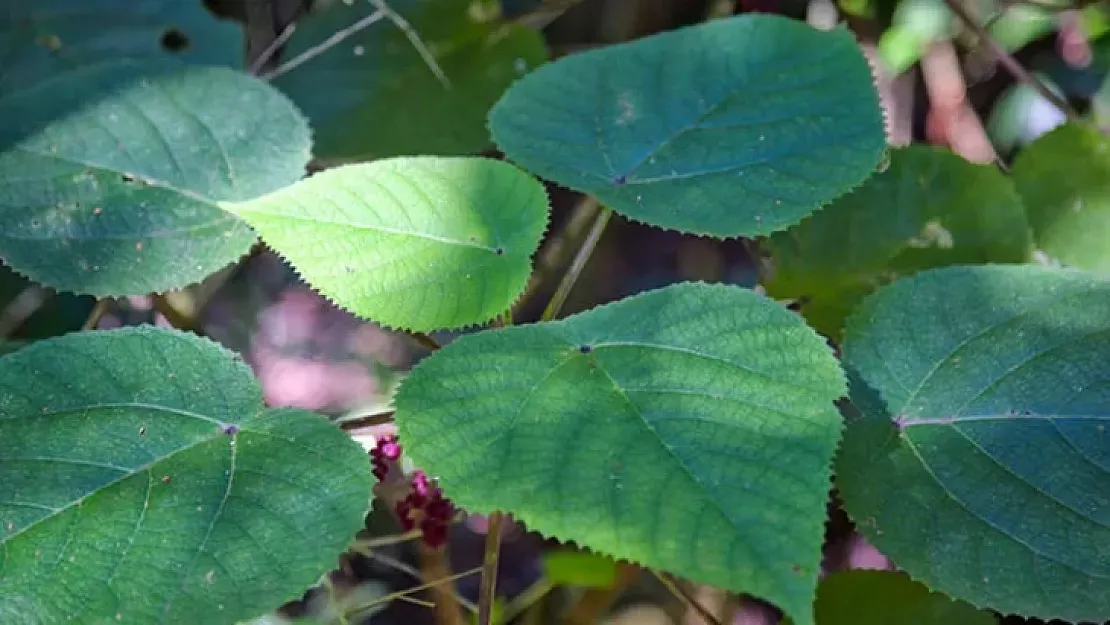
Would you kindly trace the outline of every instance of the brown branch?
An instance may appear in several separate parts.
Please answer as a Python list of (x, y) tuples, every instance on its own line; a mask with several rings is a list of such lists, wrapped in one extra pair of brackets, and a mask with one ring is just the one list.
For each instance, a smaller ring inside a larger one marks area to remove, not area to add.
[(1045, 84), (1030, 73), (1008, 52), (1000, 45), (986, 29), (971, 14), (958, 0), (944, 0), (946, 4), (953, 12), (991, 51), (998, 61), (1015, 79), (1032, 87), (1044, 98), (1065, 113), (1070, 121), (1078, 120), (1078, 115), (1066, 101), (1048, 88)]

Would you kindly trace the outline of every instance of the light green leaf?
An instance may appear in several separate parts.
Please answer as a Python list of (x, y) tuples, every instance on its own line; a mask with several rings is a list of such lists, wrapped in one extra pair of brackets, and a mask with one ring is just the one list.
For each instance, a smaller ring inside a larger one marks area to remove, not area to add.
[(897, 277), (944, 265), (995, 262), (1025, 263), (1031, 259), (1032, 244), (1023, 206), (1011, 182), (994, 166), (973, 164), (946, 150), (929, 146), (914, 146), (892, 150), (889, 166), (852, 192), (787, 231), (770, 236), (766, 246), (776, 263), (772, 278), (765, 284), (768, 294), (776, 298), (803, 298), (802, 312), (812, 326), (838, 340), (845, 318), (866, 294)]
[(1033, 142), (1020, 153), (1015, 161), (1012, 172), (1018, 190), (1024, 197), (1037, 246), (1050, 256), (1066, 264), (1103, 273), (1110, 273), (1110, 140), (1095, 127), (1076, 122), (1063, 125)]
[(823, 579), (818, 587), (815, 609), (817, 625), (997, 625), (997, 619), (989, 613), (931, 591), (902, 573), (871, 570), (853, 570), (834, 573)]
[(228, 69), (125, 61), (77, 70), (0, 100), (0, 260), (33, 280), (61, 290), (100, 296), (136, 295), (179, 288), (198, 281), (243, 256), (256, 238), (247, 226), (218, 208), (218, 200), (246, 200), (289, 184), (302, 177), (309, 157), (310, 135), (303, 118), (282, 95), (254, 77)]
[(39, 0), (25, 1), (6, 2), (0, 14), (0, 50), (4, 50), (3, 64), (0, 68), (0, 98), (30, 88), (41, 81), (76, 68), (124, 58), (143, 59), (173, 59), (196, 64), (242, 66), (244, 39), (243, 29), (233, 22), (218, 20), (206, 9), (202, 0)]
[(604, 588), (610, 588), (616, 579), (618, 571), (618, 563), (610, 557), (581, 550), (560, 549), (543, 553), (542, 560), (544, 573), (550, 583), (556, 585), (571, 585)]
[[(382, 19), (298, 67), (276, 77), (273, 84), (287, 93), (310, 119), (316, 140), (315, 153), (322, 158), (367, 160), (392, 156), (429, 154), (460, 155), (478, 152), (491, 145), (485, 121), (488, 111), (512, 81), (548, 58), (541, 34), (528, 28), (489, 21), (476, 0), (391, 0), (387, 3), (412, 26), (449, 82), (446, 87), (404, 33), (388, 19)], [(302, 21), (282, 57), (289, 61), (376, 12), (373, 5), (365, 0), (357, 2), (336, 2)]]
[(231, 623), (256, 616), (297, 597), (329, 568), (362, 525), (372, 487), (364, 450), (319, 415), (293, 409), (264, 409), (260, 390), (246, 365), (214, 343), (194, 335), (148, 327), (80, 333), (36, 343), (0, 359), (0, 598), (0, 623)]
[(852, 374), (852, 400), (862, 415), (850, 424), (837, 465), (837, 481), (845, 506), (864, 534), (899, 567), (932, 588), (981, 607), (1029, 616), (1103, 622), (1110, 614), (1110, 474), (1110, 399), (1105, 382), (1110, 376), (1110, 283), (1077, 271), (1030, 265), (935, 269), (898, 282), (870, 296), (848, 322), (842, 360)]
[(548, 200), (543, 185), (524, 172), (505, 162), (475, 157), (398, 157), (370, 163), (333, 168), (269, 195), (244, 203), (225, 203), (225, 209), (243, 218), (259, 231), (264, 241), (287, 259), (309, 284), (340, 306), (358, 315), (392, 327), (420, 331), (460, 328), (489, 321), (509, 308), (523, 290), (531, 271), (531, 260), (547, 223)]
[(394, 401), (400, 436), (415, 463), (438, 477), (445, 493), (467, 510), (482, 513), (507, 510), (533, 530), (610, 555), (666, 570), (694, 581), (759, 596), (776, 603), (799, 622), (809, 625), (821, 554), (830, 463), (842, 424), (832, 402), (844, 392), (843, 376), (827, 345), (792, 312), (751, 291), (731, 286), (686, 283), (652, 291), (554, 322), (492, 330), (462, 337), (421, 362), (403, 382)]
[(496, 142), (508, 157), (532, 172), (573, 189), (593, 194), (605, 205), (631, 219), (679, 231), (718, 236), (752, 236), (782, 230), (867, 179), (879, 162), (885, 147), (883, 121), (869, 66), (847, 28), (821, 32), (800, 21), (772, 15), (744, 15), (710, 22), (562, 58), (536, 70), (512, 86), (490, 112), (490, 127)]

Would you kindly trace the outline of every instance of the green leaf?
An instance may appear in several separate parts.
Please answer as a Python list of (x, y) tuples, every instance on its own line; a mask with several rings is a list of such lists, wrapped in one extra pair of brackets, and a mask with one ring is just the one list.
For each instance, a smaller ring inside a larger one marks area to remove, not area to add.
[(768, 294), (776, 298), (803, 298), (802, 313), (817, 330), (838, 339), (846, 317), (864, 296), (885, 282), (925, 269), (955, 264), (1025, 262), (1031, 259), (1032, 244), (1023, 206), (1011, 182), (992, 165), (975, 165), (946, 150), (927, 146), (914, 146), (892, 150), (889, 166), (852, 192), (787, 231), (770, 236), (766, 246), (775, 261), (774, 275), (765, 284)]
[(547, 224), (547, 195), (540, 182), (508, 163), (478, 157), (398, 157), (370, 163), (333, 168), (280, 191), (245, 203), (224, 203), (225, 209), (243, 218), (259, 231), (265, 242), (286, 258), (311, 286), (340, 306), (357, 315), (393, 327), (425, 332), (440, 329), (453, 329), (486, 322), (507, 310), (524, 289), (531, 270), (531, 260)]
[(850, 423), (837, 465), (837, 481), (845, 506), (867, 538), (904, 570), (932, 588), (979, 606), (1028, 616), (1102, 622), (1110, 613), (1110, 443), (1105, 429), (1110, 419), (1110, 400), (1105, 382), (1110, 376), (1110, 283), (1077, 271), (1030, 265), (935, 269), (898, 282), (870, 296), (848, 321), (842, 361), (853, 375), (851, 399), (863, 415)]
[(394, 400), (400, 436), (415, 463), (438, 477), (446, 494), (467, 510), (482, 513), (507, 510), (534, 530), (608, 555), (667, 570), (697, 582), (755, 595), (775, 602), (800, 623), (812, 624), (811, 605), (819, 568), (831, 460), (842, 425), (832, 401), (844, 393), (843, 376), (827, 345), (793, 313), (754, 292), (731, 286), (686, 283), (649, 292), (557, 321), (488, 331), (461, 337), (421, 362), (403, 382)]
[(225, 68), (184, 67), (177, 64), (123, 62), (77, 70), (0, 101), (0, 259), (23, 275), (60, 290), (103, 296), (136, 295), (179, 288), (200, 280), (246, 254), (256, 237), (246, 225), (219, 209), (218, 200), (245, 200), (290, 184), (303, 176), (311, 139), (304, 119), (282, 95), (254, 77)]
[(834, 573), (823, 579), (818, 587), (815, 609), (817, 625), (997, 625), (997, 619), (989, 613), (931, 591), (923, 585), (913, 581), (903, 573), (869, 570), (853, 570)]
[(882, 114), (867, 62), (846, 27), (824, 32), (787, 17), (744, 14), (562, 58), (536, 70), (512, 86), (490, 112), (490, 127), (496, 142), (511, 160), (541, 176), (596, 197), (605, 205), (631, 219), (684, 232), (720, 236), (752, 236), (782, 230), (867, 179), (881, 159), (885, 146)]
[[(410, 23), (449, 82), (446, 87), (402, 30), (385, 18), (346, 38), (343, 42), (294, 69), (275, 78), (273, 84), (287, 93), (310, 119), (316, 139), (315, 152), (320, 158), (368, 160), (393, 156), (430, 154), (459, 155), (474, 153), (489, 147), (490, 141), (485, 122), (488, 111), (512, 81), (547, 59), (547, 51), (539, 32), (520, 26), (499, 24), (484, 19), (474, 0), (390, 0), (389, 5)], [(282, 58), (289, 61), (376, 12), (374, 6), (366, 0), (355, 2), (336, 2), (301, 21)]]
[(1110, 187), (1110, 142), (1096, 127), (1076, 122), (1064, 125), (1039, 138), (1022, 151), (1015, 161), (1012, 172), (1018, 190), (1024, 197), (1037, 246), (1050, 256), (1066, 264), (1103, 273), (1110, 273)]
[(560, 549), (546, 552), (542, 557), (544, 573), (551, 584), (558, 585), (568, 585), (605, 588), (611, 587), (617, 577), (618, 567), (617, 562), (607, 556), (579, 550)]
[(0, 68), (0, 98), (29, 88), (41, 81), (76, 68), (122, 58), (145, 59), (173, 59), (195, 64), (242, 66), (244, 39), (243, 29), (233, 22), (218, 20), (207, 10), (201, 0), (170, 1), (100, 0), (36, 0), (32, 2), (8, 2), (0, 15), (0, 50), (4, 50), (3, 64)]
[(372, 488), (364, 450), (319, 415), (293, 409), (264, 409), (260, 390), (246, 365), (214, 343), (194, 335), (148, 327), (80, 333), (33, 344), (0, 359), (0, 597), (0, 621), (7, 623), (231, 623), (253, 617), (295, 598), (327, 571), (361, 526)]

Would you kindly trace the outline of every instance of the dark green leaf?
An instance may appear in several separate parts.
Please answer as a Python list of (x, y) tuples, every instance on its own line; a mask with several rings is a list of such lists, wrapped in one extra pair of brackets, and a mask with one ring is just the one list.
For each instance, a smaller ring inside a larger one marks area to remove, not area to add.
[(60, 290), (103, 296), (135, 295), (178, 288), (198, 281), (243, 256), (256, 238), (247, 225), (220, 209), (218, 200), (246, 200), (299, 180), (309, 156), (310, 136), (304, 119), (282, 95), (255, 78), (224, 68), (183, 67), (177, 64), (121, 62), (77, 70), (0, 101), (0, 259), (23, 275)]
[(616, 212), (651, 225), (713, 236), (752, 236), (782, 230), (865, 180), (878, 164), (885, 148), (883, 121), (869, 66), (850, 31), (842, 27), (825, 33), (796, 20), (770, 15), (745, 15), (711, 22), (566, 57), (539, 68), (511, 87), (490, 113), (490, 127), (497, 144), (510, 158), (540, 176), (593, 195)]
[(838, 339), (845, 318), (866, 294), (882, 284), (920, 270), (948, 265), (994, 262), (1029, 262), (1033, 244), (1021, 201), (1009, 180), (993, 165), (975, 165), (946, 150), (923, 145), (892, 150), (889, 166), (858, 188), (785, 232), (773, 234), (766, 243), (776, 267), (766, 286), (769, 295), (778, 298), (803, 298), (802, 311), (808, 321), (821, 332)]
[(640, 295), (555, 322), (486, 331), (458, 339), (418, 364), (396, 395), (396, 419), (404, 445), (416, 463), (439, 477), (446, 494), (473, 512), (509, 511), (532, 529), (612, 556), (667, 570), (692, 580), (767, 598), (805, 625), (812, 624), (812, 602), (820, 563), (830, 463), (842, 425), (832, 401), (844, 393), (843, 376), (827, 345), (793, 313), (752, 291), (724, 285), (680, 284)]
[(201, 0), (11, 0), (0, 13), (0, 50), (4, 50), (3, 63), (0, 67), (0, 98), (27, 89), (39, 82), (76, 68), (123, 58), (144, 59), (171, 59), (198, 64), (238, 66), (242, 64), (244, 42), (243, 29), (233, 22), (218, 20), (207, 10)]
[[(485, 121), (487, 112), (512, 81), (546, 59), (547, 53), (541, 35), (530, 29), (489, 21), (480, 9), (489, 3), (470, 0), (390, 0), (388, 4), (406, 19), (429, 50), (449, 84), (445, 86), (403, 32), (389, 20), (382, 19), (298, 67), (275, 78), (274, 85), (285, 91), (310, 119), (314, 131), (316, 156), (332, 159), (366, 159), (425, 154), (458, 155), (478, 152), (491, 144)], [(302, 21), (283, 56), (288, 61), (375, 13), (374, 5), (365, 0), (357, 2), (337, 2)]]
[(1110, 377), (1110, 283), (1077, 271), (1043, 267), (999, 265), (932, 270), (900, 281), (871, 295), (848, 321), (842, 361), (854, 375), (851, 398), (863, 415), (850, 424), (837, 465), (837, 482), (847, 509), (865, 535), (902, 569), (934, 589), (981, 607), (1028, 616), (1102, 622), (1110, 613), (1110, 403), (1106, 382)]
[(365, 452), (340, 430), (318, 415), (294, 409), (264, 409), (260, 390), (246, 366), (216, 344), (188, 333), (144, 327), (73, 334), (36, 343), (0, 359), (0, 598), (0, 623), (231, 623), (258, 615), (298, 596), (334, 563), (363, 522), (372, 488)]

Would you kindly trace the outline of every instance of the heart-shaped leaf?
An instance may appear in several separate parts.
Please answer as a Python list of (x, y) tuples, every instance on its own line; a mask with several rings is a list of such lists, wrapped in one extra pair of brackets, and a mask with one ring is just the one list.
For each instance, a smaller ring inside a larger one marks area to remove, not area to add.
[(812, 624), (811, 606), (819, 568), (831, 460), (842, 424), (832, 401), (844, 393), (843, 376), (827, 345), (793, 313), (752, 291), (724, 285), (682, 284), (647, 293), (554, 322), (492, 330), (460, 338), (421, 362), (403, 383), (396, 397), (396, 419), (403, 441), (416, 463), (438, 477), (445, 492), (463, 507), (476, 512), (508, 511), (535, 530), (609, 555), (668, 570), (692, 580), (763, 597), (778, 604), (800, 623)]
[(531, 260), (547, 223), (548, 205), (545, 189), (538, 181), (510, 164), (481, 157), (398, 157), (365, 164), (333, 168), (280, 191), (243, 203), (226, 203), (224, 207), (257, 228), (265, 242), (286, 258), (310, 285), (332, 301), (355, 314), (392, 327), (421, 331), (455, 328), (486, 322), (508, 309), (523, 290), (531, 271)]
[(932, 588), (981, 607), (1042, 618), (1103, 622), (1110, 613), (1110, 402), (1106, 381), (1110, 375), (1110, 283), (1080, 272), (1029, 265), (935, 269), (898, 282), (873, 294), (848, 321), (842, 359), (852, 374), (852, 401), (861, 414), (849, 426), (837, 465), (837, 482), (846, 507), (865, 535), (900, 567)]
[(770, 15), (746, 15), (718, 20), (588, 52), (573, 54), (539, 68), (512, 86), (490, 112), (490, 128), (496, 142), (508, 157), (536, 174), (597, 197), (603, 204), (632, 219), (679, 231), (720, 236), (750, 236), (782, 230), (867, 179), (881, 159), (885, 146), (882, 115), (868, 64), (847, 28), (823, 32), (796, 20)]
[(76, 68), (124, 58), (141, 59), (172, 59), (194, 64), (242, 66), (244, 39), (243, 29), (234, 22), (216, 19), (206, 8), (202, 0), (167, 1), (103, 0), (35, 0), (6, 2), (0, 14), (0, 50), (4, 50), (3, 63), (0, 67), (0, 98), (29, 88), (41, 81)]
[(1110, 273), (1110, 146), (1110, 141), (1098, 128), (1077, 122), (1064, 125), (1039, 138), (1023, 150), (1015, 161), (1012, 172), (1015, 183), (1026, 203), (1037, 246), (1050, 256), (1066, 264), (1103, 273)]
[[(388, 5), (406, 20), (431, 55), (442, 75), (438, 76), (405, 33), (389, 20), (382, 18), (296, 68), (275, 77), (273, 84), (287, 93), (307, 115), (314, 130), (315, 152), (320, 158), (365, 160), (403, 155), (462, 155), (481, 151), (490, 145), (485, 115), (511, 82), (548, 58), (541, 34), (525, 27), (498, 23), (483, 15), (481, 0), (389, 0)], [(288, 60), (295, 59), (338, 33), (378, 14), (374, 5), (366, 0), (336, 3), (303, 19), (282, 56)]]
[(231, 623), (260, 614), (296, 597), (332, 566), (364, 520), (372, 487), (364, 450), (319, 415), (292, 409), (264, 410), (260, 390), (246, 366), (212, 341), (175, 331), (142, 327), (73, 334), (36, 343), (0, 359), (0, 597), (0, 621), (7, 623)]
[(989, 612), (978, 610), (966, 603), (955, 601), (916, 582), (903, 573), (873, 570), (851, 570), (834, 573), (824, 578), (818, 587), (815, 609), (817, 625), (997, 625), (997, 618)]
[(229, 69), (125, 61), (76, 70), (0, 100), (0, 258), (21, 274), (57, 289), (100, 296), (136, 295), (179, 288), (200, 280), (244, 255), (256, 238), (245, 224), (218, 208), (218, 200), (245, 200), (284, 186), (302, 177), (309, 157), (310, 135), (305, 121), (285, 97), (256, 78)]
[(788, 230), (771, 236), (765, 245), (776, 263), (772, 278), (765, 284), (768, 294), (776, 298), (802, 298), (802, 314), (818, 330), (838, 340), (845, 318), (864, 296), (885, 282), (925, 269), (954, 264), (997, 262), (1027, 262), (1031, 258), (1032, 242), (1022, 203), (1009, 179), (994, 166), (973, 164), (946, 150), (929, 146), (913, 146), (892, 150), (889, 166), (859, 187)]

